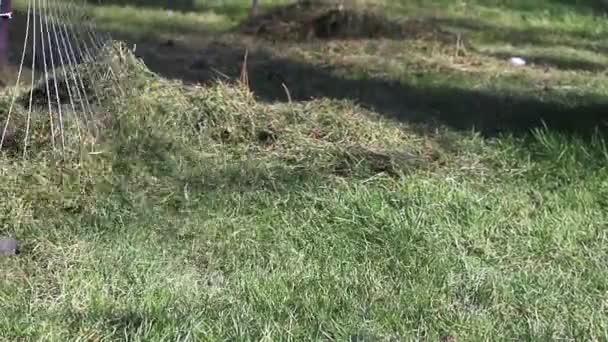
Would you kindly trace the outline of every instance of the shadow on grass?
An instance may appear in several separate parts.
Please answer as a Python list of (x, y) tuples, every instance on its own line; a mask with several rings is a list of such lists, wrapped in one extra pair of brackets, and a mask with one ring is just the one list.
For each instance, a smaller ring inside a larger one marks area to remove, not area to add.
[(93, 0), (88, 3), (90, 5), (101, 5), (106, 6), (111, 5), (140, 7), (173, 10), (187, 11), (191, 11), (195, 9), (195, 0)]
[[(288, 88), (291, 99), (297, 101), (323, 97), (352, 100), (387, 117), (407, 122), (440, 124), (461, 130), (474, 129), (489, 137), (501, 133), (526, 134), (532, 129), (546, 125), (551, 129), (582, 136), (589, 136), (599, 129), (604, 130), (606, 126), (608, 103), (591, 97), (578, 101), (587, 105), (568, 105), (532, 96), (517, 96), (464, 89), (443, 85), (423, 85), (376, 78), (351, 79), (336, 75), (331, 67), (321, 67), (275, 56), (263, 49), (248, 52), (248, 68), (250, 84), (253, 92), (261, 99), (267, 101), (288, 101), (284, 85)], [(245, 49), (222, 43), (213, 43), (196, 52), (199, 57), (194, 63), (184, 64), (181, 69), (167, 68), (167, 62), (150, 54), (150, 58), (144, 58), (148, 66), (154, 71), (166, 77), (181, 79), (190, 83), (206, 83), (225, 76), (233, 79), (239, 77), (240, 65)], [(180, 51), (189, 47), (175, 45), (176, 55), (192, 55), (192, 52)]]
[(557, 47), (564, 46), (574, 49), (598, 52), (608, 52), (608, 46), (603, 43), (603, 36), (593, 33), (585, 31), (568, 31), (556, 30), (545, 28), (521, 28), (500, 26), (487, 21), (469, 18), (434, 17), (426, 19), (436, 25), (468, 34), (477, 34), (481, 35), (480, 40), (484, 42), (495, 44), (506, 44), (516, 47), (528, 46), (541, 47)]
[(523, 0), (497, 1), (490, 0), (488, 1), (482, 1), (483, 5), (488, 6), (494, 5), (495, 6), (501, 8), (518, 11), (523, 13), (540, 12), (545, 12), (549, 11), (561, 13), (568, 12), (577, 12), (583, 14), (603, 14), (606, 9), (606, 4), (603, 3), (603, 0), (543, 0), (535, 1)]
[(602, 0), (550, 0), (549, 2), (553, 4), (557, 4), (561, 5), (577, 10), (591, 10), (599, 14), (604, 14), (608, 8), (608, 3)]
[[(528, 54), (522, 53), (524, 54), (518, 54), (518, 57), (521, 57), (529, 63), (538, 66), (567, 71), (578, 71), (599, 72), (608, 71), (608, 65), (570, 57), (562, 56), (558, 57), (553, 55), (535, 54), (536, 53)], [(488, 55), (501, 60), (507, 60), (513, 56), (513, 54), (503, 53), (492, 53)]]

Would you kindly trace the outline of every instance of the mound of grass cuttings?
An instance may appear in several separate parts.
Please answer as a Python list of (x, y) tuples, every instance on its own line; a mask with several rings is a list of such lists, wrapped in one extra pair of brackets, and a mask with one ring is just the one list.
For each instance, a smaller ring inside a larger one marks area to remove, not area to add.
[(291, 5), (276, 7), (266, 12), (248, 19), (239, 26), (240, 32), (277, 40), (290, 40), (294, 41), (316, 39), (424, 39), (453, 44), (456, 39), (455, 35), (439, 28), (439, 26), (427, 21), (417, 20), (397, 21), (370, 7), (358, 6), (328, 1), (306, 0)]
[[(187, 87), (152, 76), (131, 87), (132, 93), (118, 110), (126, 143), (120, 144), (121, 156), (127, 148), (132, 152), (145, 154), (146, 163), (155, 160), (166, 167), (166, 158), (174, 159), (204, 160), (201, 166), (214, 174), (221, 174), (231, 184), (253, 182), (258, 176), (270, 182), (277, 177), (283, 178), (351, 176), (368, 177), (378, 174), (397, 176), (419, 166), (422, 158), (422, 145), (418, 139), (395, 124), (384, 121), (351, 103), (341, 101), (321, 100), (295, 104), (272, 104), (258, 103), (249, 91), (239, 84), (217, 83), (203, 87)], [(256, 174), (248, 174), (249, 170), (258, 170)]]

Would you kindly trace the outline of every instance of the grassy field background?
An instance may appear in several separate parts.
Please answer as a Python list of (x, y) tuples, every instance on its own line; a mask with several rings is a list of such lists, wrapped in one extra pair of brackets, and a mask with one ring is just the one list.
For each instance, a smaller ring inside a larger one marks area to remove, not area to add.
[[(149, 2), (124, 8), (120, 2), (92, 7), (96, 25), (123, 40), (146, 65), (129, 55), (123, 94), (107, 104), (114, 122), (94, 152), (58, 165), (43, 146), (28, 161), (3, 153), (0, 169), (0, 235), (18, 237), (24, 244), (21, 256), (0, 259), (0, 335), (3, 340), (185, 341), (194, 340), (322, 340), (351, 341), (604, 340), (608, 338), (608, 229), (608, 148), (604, 140), (608, 82), (606, 76), (608, 22), (600, 5), (591, 1), (445, 1), (437, 0), (346, 4), (395, 23), (385, 34), (366, 37), (356, 29), (348, 36), (298, 40), (293, 32), (281, 30), (263, 36), (243, 33), (248, 3), (184, 3), (181, 11), (170, 12)], [(247, 49), (250, 90), (229, 81), (238, 76)], [(530, 64), (520, 69), (506, 62), (510, 56), (523, 56)]]

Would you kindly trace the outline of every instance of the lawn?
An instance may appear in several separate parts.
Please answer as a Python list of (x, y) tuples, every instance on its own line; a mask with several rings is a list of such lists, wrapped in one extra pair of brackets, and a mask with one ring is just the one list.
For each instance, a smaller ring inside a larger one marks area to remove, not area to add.
[[(608, 332), (608, 146), (604, 140), (607, 103), (608, 23), (601, 7), (592, 1), (382, 1), (351, 5), (388, 25), (370, 31), (353, 29), (324, 38), (303, 39), (298, 31), (268, 28), (257, 36), (244, 32), (260, 23), (246, 21), (247, 3), (185, 3), (182, 11), (168, 12), (156, 5), (93, 5), (91, 14), (98, 27), (127, 42), (120, 89), (103, 107), (113, 118), (92, 152), (69, 149), (61, 163), (44, 138), (38, 138), (28, 160), (8, 148), (0, 157), (0, 236), (14, 236), (24, 243), (20, 255), (0, 258), (0, 336), (2, 340), (182, 341), (251, 340), (313, 340), (348, 341), (607, 340)], [(246, 50), (250, 87), (231, 81), (239, 76)], [(525, 58), (529, 65), (516, 68), (507, 62), (512, 55)], [(268, 11), (284, 6), (274, 1)]]

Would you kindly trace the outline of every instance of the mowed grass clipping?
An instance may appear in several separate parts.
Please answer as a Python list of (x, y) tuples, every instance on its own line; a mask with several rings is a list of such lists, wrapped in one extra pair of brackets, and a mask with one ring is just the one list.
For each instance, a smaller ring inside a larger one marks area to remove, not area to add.
[(217, 82), (206, 87), (190, 87), (155, 76), (120, 46), (120, 57), (125, 63), (119, 75), (125, 95), (105, 100), (113, 119), (93, 153), (71, 153), (60, 163), (42, 138), (27, 161), (9, 151), (2, 156), (0, 190), (0, 235), (18, 237), (24, 244), (21, 256), (0, 259), (0, 336), (5, 340), (128, 340), (139, 341), (214, 340), (508, 340), (606, 339), (608, 190), (608, 148), (599, 134), (585, 139), (538, 129), (523, 137), (504, 135), (490, 139), (441, 127), (436, 129), (392, 122), (349, 101), (326, 99), (280, 104), (260, 103), (243, 85)]

